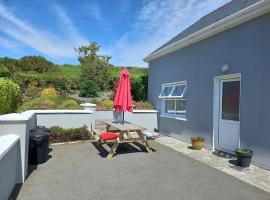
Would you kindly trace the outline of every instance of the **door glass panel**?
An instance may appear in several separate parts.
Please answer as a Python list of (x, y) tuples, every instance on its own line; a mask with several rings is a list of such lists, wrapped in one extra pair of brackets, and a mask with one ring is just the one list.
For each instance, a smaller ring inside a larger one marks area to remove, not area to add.
[(223, 82), (222, 99), (222, 119), (235, 121), (239, 121), (239, 109), (240, 91), (240, 81), (231, 81), (229, 82)]
[(174, 114), (175, 114), (175, 100), (166, 100), (165, 103), (165, 113)]

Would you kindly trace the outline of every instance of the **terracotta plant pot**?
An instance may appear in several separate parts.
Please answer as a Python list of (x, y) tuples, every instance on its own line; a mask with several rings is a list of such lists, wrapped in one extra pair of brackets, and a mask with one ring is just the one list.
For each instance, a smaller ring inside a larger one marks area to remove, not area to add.
[(191, 137), (192, 147), (193, 149), (197, 150), (201, 150), (204, 146), (204, 138), (200, 137), (193, 137), (192, 139)]

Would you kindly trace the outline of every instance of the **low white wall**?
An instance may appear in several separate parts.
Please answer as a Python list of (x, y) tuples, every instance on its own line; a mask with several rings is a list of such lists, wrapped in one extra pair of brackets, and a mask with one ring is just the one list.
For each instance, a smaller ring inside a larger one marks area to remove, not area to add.
[(29, 130), (36, 125), (31, 123), (35, 120), (32, 118), (36, 117), (33, 114), (27, 113), (27, 115), (17, 114), (9, 114), (0, 116), (0, 136), (9, 135), (7, 134), (12, 134), (16, 135), (20, 137), (20, 147), (21, 159), (21, 163), (19, 164), (22, 171), (20, 180), (18, 182), (23, 183), (27, 175), (28, 161), (28, 154), (29, 134)]
[(21, 161), (20, 142), (19, 144), (20, 139), (19, 136), (15, 135), (6, 135), (0, 137), (0, 199), (3, 200), (8, 199), (10, 194), (11, 193), (13, 189), (15, 184), (20, 183), (22, 170), (20, 166)]
[(65, 128), (78, 128), (83, 126), (87, 126), (90, 131), (91, 129), (91, 125), (93, 128), (94, 121), (93, 112), (88, 110), (75, 110), (77, 111), (67, 110), (64, 111), (60, 110), (54, 110), (50, 111), (36, 111), (36, 115), (37, 125), (40, 126), (44, 126), (48, 128), (49, 128), (53, 126), (59, 126)]

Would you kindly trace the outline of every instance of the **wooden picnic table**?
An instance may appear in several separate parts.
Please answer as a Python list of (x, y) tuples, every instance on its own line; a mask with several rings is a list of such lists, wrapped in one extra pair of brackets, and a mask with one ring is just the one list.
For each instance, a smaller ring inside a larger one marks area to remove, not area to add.
[[(152, 153), (152, 149), (148, 142), (148, 140), (143, 133), (143, 129), (144, 131), (146, 129), (142, 127), (128, 122), (121, 123), (117, 122), (113, 122), (109, 121), (110, 122), (106, 122), (106, 132), (111, 132), (111, 131), (120, 133), (119, 134), (119, 138), (115, 140), (109, 141), (103, 141), (104, 144), (105, 143), (112, 143), (113, 145), (107, 157), (108, 159), (112, 158), (116, 151), (116, 150), (120, 143), (126, 143), (141, 142), (145, 147), (148, 153)], [(99, 144), (102, 144), (102, 141), (100, 140), (99, 139)]]

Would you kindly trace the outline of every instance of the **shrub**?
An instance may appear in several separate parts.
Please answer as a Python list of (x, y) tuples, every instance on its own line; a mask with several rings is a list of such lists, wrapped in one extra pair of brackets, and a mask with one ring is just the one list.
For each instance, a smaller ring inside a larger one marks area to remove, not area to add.
[(24, 102), (23, 105), (20, 106), (19, 109), (20, 112), (28, 110), (44, 110), (55, 109), (56, 105), (56, 104), (53, 98), (44, 97), (41, 97), (37, 98)]
[(14, 72), (18, 70), (18, 61), (17, 59), (13, 59), (8, 57), (4, 57), (0, 58), (0, 65), (6, 67), (9, 71), (13, 73)]
[(0, 64), (0, 77), (10, 77), (11, 75), (11, 74), (8, 68), (4, 66), (1, 66)]
[(70, 99), (69, 100), (65, 100), (61, 106), (61, 109), (81, 109), (81, 108), (76, 100)]
[(150, 103), (142, 101), (138, 101), (140, 102), (135, 102), (134, 105), (134, 109), (137, 110), (153, 110), (154, 108)]
[(0, 114), (2, 114), (11, 113), (16, 111), (21, 101), (21, 95), (19, 85), (10, 80), (2, 78), (0, 78)]
[(102, 101), (100, 105), (106, 107), (108, 109), (113, 109), (114, 107), (114, 102), (111, 100), (107, 99), (107, 100)]
[(42, 90), (40, 96), (43, 97), (56, 97), (57, 95), (57, 90), (56, 92), (55, 88), (51, 87), (47, 88), (46, 88)]
[(98, 94), (98, 88), (95, 82), (91, 80), (85, 80), (84, 82), (83, 80), (80, 86), (80, 92), (79, 96), (84, 97), (96, 97)]
[(35, 86), (36, 85), (30, 84), (27, 88), (23, 94), (23, 102), (24, 102), (28, 100), (33, 99), (38, 97), (40, 92), (39, 93), (39, 89)]
[(39, 88), (41, 88), (53, 86), (59, 93), (64, 95), (70, 91), (71, 84), (72, 80), (69, 78), (63, 76), (56, 73), (50, 72), (45, 73), (27, 72), (17, 72), (13, 74), (14, 81), (15, 81), (19, 84), (23, 91), (25, 91), (30, 84), (35, 86)]
[(53, 126), (55, 127), (51, 127), (51, 131), (49, 139), (51, 143), (67, 142), (72, 141), (80, 140), (93, 139), (91, 136), (90, 131), (86, 128), (88, 127), (84, 126), (79, 128), (73, 128), (65, 129), (61, 127), (57, 126)]
[(24, 56), (19, 60), (18, 65), (20, 68), (21, 69), (25, 71), (45, 72), (51, 71), (55, 70), (55, 65), (51, 62), (49, 61), (45, 58), (41, 56)]
[(131, 90), (132, 96), (134, 101), (147, 101), (148, 83), (148, 75), (145, 75), (137, 77), (132, 77), (131, 80)]

